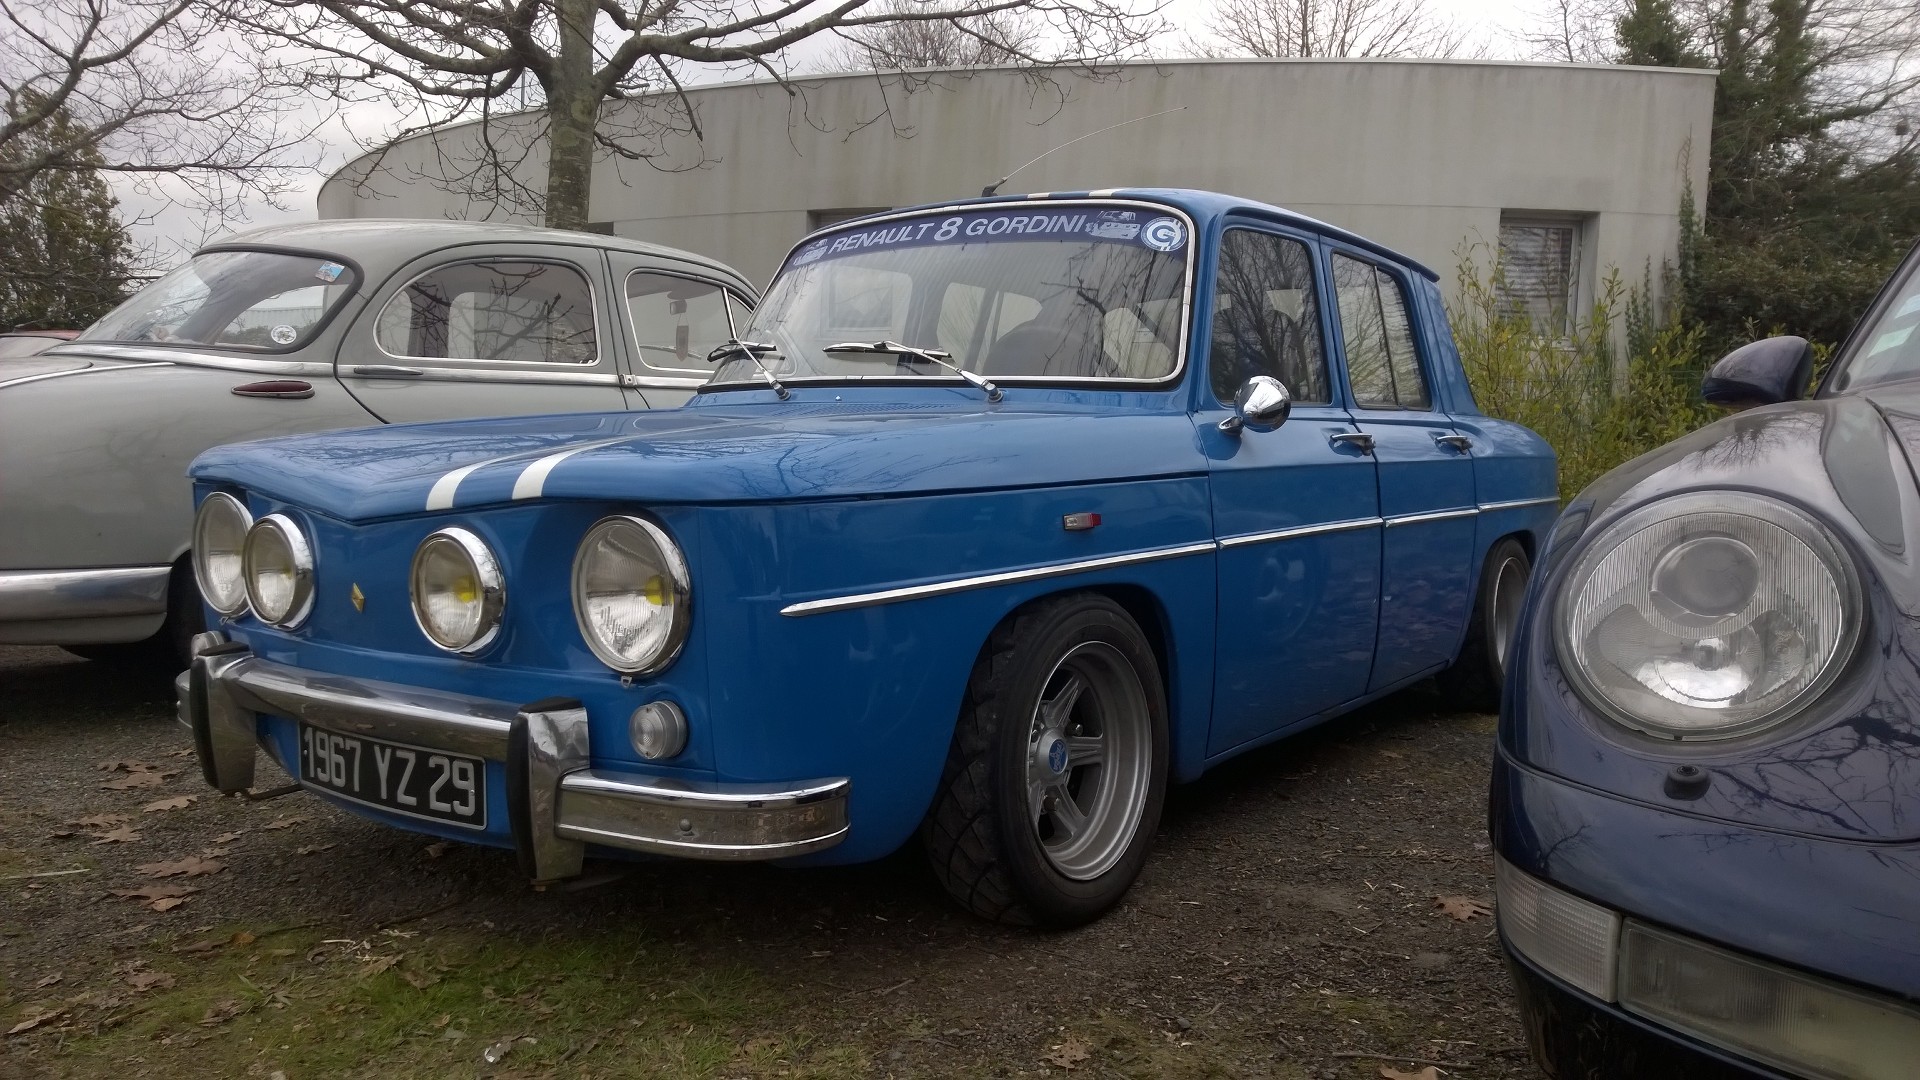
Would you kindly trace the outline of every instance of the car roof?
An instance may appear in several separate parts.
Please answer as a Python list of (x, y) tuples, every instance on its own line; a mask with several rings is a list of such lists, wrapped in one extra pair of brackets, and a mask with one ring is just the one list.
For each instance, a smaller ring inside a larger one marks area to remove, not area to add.
[(698, 253), (602, 233), (563, 230), (508, 223), (420, 219), (355, 218), (314, 221), (272, 226), (238, 233), (202, 247), (201, 252), (250, 247), (287, 247), (340, 256), (359, 264), (369, 277), (378, 280), (419, 255), (446, 248), (490, 242), (531, 243), (594, 247), (689, 262), (712, 269), (745, 283), (740, 273), (724, 263)]

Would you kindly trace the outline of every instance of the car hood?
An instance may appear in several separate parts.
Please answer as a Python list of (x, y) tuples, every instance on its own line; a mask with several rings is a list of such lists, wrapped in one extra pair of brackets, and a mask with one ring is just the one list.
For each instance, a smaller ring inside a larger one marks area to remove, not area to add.
[(970, 392), (932, 401), (872, 403), (795, 400), (624, 413), (523, 417), (398, 426), (265, 440), (215, 448), (199, 456), (189, 470), (194, 479), (234, 484), (351, 522), (540, 498), (661, 504), (764, 502), (902, 495), (1091, 482), (1198, 473), (1205, 468), (1191, 422), (1183, 413), (1111, 410), (1061, 404), (989, 405)]

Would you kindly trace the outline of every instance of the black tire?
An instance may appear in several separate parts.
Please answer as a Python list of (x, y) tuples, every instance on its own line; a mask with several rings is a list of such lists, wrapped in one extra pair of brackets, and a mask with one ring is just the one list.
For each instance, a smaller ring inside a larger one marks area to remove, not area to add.
[(1448, 706), (1460, 711), (1493, 712), (1498, 711), (1510, 641), (1502, 638), (1517, 626), (1517, 615), (1531, 567), (1525, 548), (1511, 536), (1493, 544), (1482, 567), (1469, 625), (1460, 651), (1453, 664), (1437, 677), (1438, 686)]
[[(1018, 612), (995, 630), (973, 668), (936, 798), (921, 828), (921, 841), (937, 878), (962, 905), (991, 921), (1068, 928), (1094, 920), (1117, 904), (1138, 875), (1147, 857), (1164, 801), (1169, 748), (1165, 693), (1156, 654), (1127, 611), (1103, 595), (1084, 593), (1046, 599)], [(1068, 828), (1058, 796), (1064, 797), (1085, 835)]]
[(190, 559), (183, 559), (173, 567), (169, 582), (168, 614), (161, 627), (149, 638), (134, 642), (63, 646), (65, 650), (85, 659), (121, 667), (150, 670), (170, 674), (183, 670), (190, 664), (191, 639), (205, 628), (201, 598), (194, 578)]

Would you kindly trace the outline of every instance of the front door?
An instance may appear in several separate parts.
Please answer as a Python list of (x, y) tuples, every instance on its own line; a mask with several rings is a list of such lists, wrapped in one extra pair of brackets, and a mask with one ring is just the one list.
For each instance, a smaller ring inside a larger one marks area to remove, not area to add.
[[(1373, 460), (1352, 444), (1357, 430), (1328, 373), (1325, 321), (1308, 243), (1276, 231), (1233, 226), (1223, 236), (1213, 289), (1206, 398), (1195, 419), (1210, 464), (1218, 554), (1218, 624), (1213, 721), (1207, 752), (1213, 756), (1281, 730), (1364, 694), (1375, 643), (1381, 535)], [(1272, 375), (1286, 384), (1296, 403), (1290, 418), (1274, 431), (1221, 432), (1236, 390), (1254, 375)]]
[(684, 403), (714, 372), (706, 357), (716, 348), (746, 329), (753, 308), (741, 293), (694, 266), (663, 263), (658, 257), (612, 250), (607, 253), (620, 303), (617, 317), (624, 320), (623, 338), (629, 346), (627, 365), (636, 407), (666, 408)]
[(1395, 273), (1357, 254), (1335, 252), (1331, 264), (1347, 373), (1358, 429), (1367, 437), (1378, 470), (1380, 513), (1385, 520), (1379, 640), (1368, 691), (1378, 691), (1450, 662), (1459, 646), (1470, 607), (1477, 507), (1469, 443), (1436, 407), (1426, 363), (1416, 348), (1406, 289)]
[(372, 414), (389, 423), (485, 416), (623, 410), (628, 404), (621, 387), (613, 309), (605, 290), (606, 263), (599, 249), (556, 245), (493, 245), (480, 252), (464, 247), (425, 257), (392, 278), (345, 337), (336, 361), (336, 377)]

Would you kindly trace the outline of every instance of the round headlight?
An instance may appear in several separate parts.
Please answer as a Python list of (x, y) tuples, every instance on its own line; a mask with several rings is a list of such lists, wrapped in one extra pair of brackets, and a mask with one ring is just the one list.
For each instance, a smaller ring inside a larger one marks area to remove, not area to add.
[(246, 607), (247, 599), (243, 560), (243, 551), (247, 534), (253, 523), (251, 515), (239, 500), (225, 493), (216, 492), (204, 498), (196, 516), (192, 544), (197, 583), (204, 599), (216, 611), (225, 616), (236, 615)]
[(468, 653), (482, 649), (497, 636), (505, 603), (504, 578), (492, 553), (478, 536), (463, 528), (447, 528), (429, 535), (417, 549), (411, 567), (410, 590), (414, 615), (424, 634), (437, 646), (450, 651)]
[(602, 662), (625, 674), (651, 674), (668, 666), (678, 654), (686, 638), (690, 617), (689, 575), (684, 558), (672, 539), (659, 526), (642, 518), (621, 516), (604, 519), (589, 529), (577, 553), (573, 571), (573, 599), (576, 616), (585, 641)]
[(1606, 529), (1588, 548), (1564, 583), (1558, 606), (1559, 647), (1564, 667), (1589, 700), (1624, 725), (1655, 736), (1676, 739), (1721, 739), (1749, 733), (1782, 723), (1837, 679), (1856, 644), (1862, 619), (1860, 585), (1852, 562), (1819, 523), (1793, 507), (1769, 498), (1731, 491), (1676, 496), (1644, 506)]
[(273, 514), (256, 522), (248, 532), (243, 554), (243, 568), (248, 599), (256, 615), (265, 621), (282, 628), (292, 628), (301, 623), (312, 608), (314, 596), (314, 564), (310, 546), (294, 521), (282, 514)]

